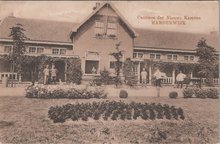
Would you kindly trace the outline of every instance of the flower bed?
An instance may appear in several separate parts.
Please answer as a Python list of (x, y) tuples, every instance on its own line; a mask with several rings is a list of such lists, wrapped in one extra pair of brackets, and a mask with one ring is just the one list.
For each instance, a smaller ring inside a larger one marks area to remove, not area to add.
[(102, 88), (96, 87), (83, 87), (71, 85), (66, 85), (58, 86), (60, 85), (54, 86), (47, 86), (41, 85), (43, 86), (31, 86), (26, 89), (26, 97), (29, 98), (42, 98), (46, 99), (61, 98), (77, 99), (81, 99), (100, 98), (106, 98), (107, 96), (107, 95)]
[(210, 98), (217, 99), (219, 98), (218, 94), (219, 96), (218, 89), (216, 88), (208, 88), (204, 89), (194, 88), (187, 88), (183, 90), (183, 97), (186, 98), (191, 98), (195, 96), (197, 98)]
[(175, 120), (181, 119), (185, 119), (184, 114), (182, 108), (176, 108), (176, 107), (165, 104), (164, 105), (152, 103), (151, 104), (145, 103), (146, 104), (137, 103), (131, 102), (133, 103), (128, 104), (121, 101), (120, 102), (112, 101), (107, 101), (105, 102), (81, 103), (82, 104), (76, 103), (78, 104), (68, 104), (61, 106), (53, 106), (49, 108), (48, 114), (49, 118), (55, 123), (59, 123), (58, 122), (62, 123), (66, 121), (68, 119), (70, 119), (74, 121), (80, 120), (87, 121), (89, 117), (90, 118), (97, 120), (101, 119), (108, 120), (108, 119), (115, 120), (121, 119), (122, 120), (130, 120), (134, 119), (135, 120), (140, 117), (141, 118), (145, 120), (166, 119), (177, 119)]

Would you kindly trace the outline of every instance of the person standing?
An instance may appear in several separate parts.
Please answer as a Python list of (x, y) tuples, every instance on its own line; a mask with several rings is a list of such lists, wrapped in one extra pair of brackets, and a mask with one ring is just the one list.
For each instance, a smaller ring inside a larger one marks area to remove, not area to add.
[(55, 84), (57, 79), (57, 69), (56, 69), (54, 64), (52, 64), (51, 73), (51, 78), (53, 83)]
[(183, 86), (183, 82), (186, 77), (186, 75), (182, 73), (182, 71), (180, 71), (180, 72), (176, 77), (177, 85), (177, 87), (178, 89), (180, 84), (182, 89)]
[(49, 76), (50, 72), (49, 67), (49, 65), (46, 65), (46, 67), (43, 72), (44, 74), (44, 84), (48, 84)]
[(141, 72), (141, 80), (142, 86), (147, 84), (147, 73), (144, 67)]
[(154, 74), (155, 79), (156, 77), (156, 85), (157, 87), (161, 87), (162, 74), (158, 68)]

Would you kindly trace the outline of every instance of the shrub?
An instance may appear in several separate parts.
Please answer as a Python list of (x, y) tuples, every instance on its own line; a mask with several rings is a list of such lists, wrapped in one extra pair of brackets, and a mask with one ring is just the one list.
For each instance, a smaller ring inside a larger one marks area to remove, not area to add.
[(204, 98), (202, 99), (206, 98), (210, 98), (217, 99), (219, 98), (218, 93), (219, 95), (218, 90), (219, 89), (213, 88), (204, 89), (194, 88), (187, 88), (183, 90), (183, 94), (184, 98), (191, 98), (194, 94), (196, 98)]
[[(125, 120), (129, 120), (136, 119), (139, 117), (145, 120), (150, 120), (161, 119), (165, 118), (169, 120), (174, 119), (178, 120), (179, 119), (185, 119), (183, 110), (180, 108), (176, 108), (173, 106), (166, 105), (166, 104), (162, 106), (161, 104), (156, 105), (155, 103), (148, 104), (134, 103), (127, 104), (121, 101), (118, 102), (114, 101), (107, 101), (103, 102), (84, 103), (78, 104), (80, 103), (74, 104), (68, 104), (61, 106), (54, 106), (50, 107), (48, 113), (48, 117), (55, 123), (62, 123), (66, 121), (68, 119), (70, 119), (74, 121), (80, 120), (87, 121), (89, 117), (95, 119), (93, 120), (98, 120), (101, 118), (105, 120), (119, 120), (117, 119)], [(159, 115), (158, 110), (160, 110), (160, 116), (157, 115)]]
[(102, 79), (100, 78), (95, 78), (93, 81), (96, 86), (101, 86), (102, 84)]
[(68, 59), (68, 61), (66, 61), (67, 65), (67, 71), (66, 69), (67, 78), (67, 82), (69, 82), (70, 84), (70, 82), (78, 84), (80, 84), (82, 79), (82, 75), (81, 64), (81, 60), (78, 58), (74, 58), (72, 59)]
[(174, 91), (169, 93), (169, 97), (175, 99), (178, 97), (178, 93)]
[(127, 98), (128, 96), (128, 94), (126, 90), (120, 90), (119, 97), (122, 98)]
[(100, 76), (101, 74), (100, 78), (102, 83), (106, 85), (110, 84), (112, 80), (112, 77), (110, 76), (110, 72), (105, 69), (104, 70), (100, 72)]
[(210, 88), (208, 89), (207, 90), (207, 98), (219, 99), (217, 98), (219, 98), (219, 94), (218, 89), (214, 88)]
[(102, 88), (94, 88), (88, 87), (88, 88), (70, 87), (63, 85), (65, 86), (57, 86), (49, 87), (31, 86), (26, 89), (26, 97), (29, 98), (42, 98), (46, 99), (61, 98), (77, 99), (81, 99), (98, 98), (106, 98), (107, 96), (107, 95)]
[(194, 89), (192, 88), (187, 88), (183, 89), (183, 97), (186, 98), (192, 98), (194, 94)]
[(207, 90), (203, 89), (198, 89), (198, 88), (194, 90), (195, 96), (197, 98), (206, 98), (207, 96)]

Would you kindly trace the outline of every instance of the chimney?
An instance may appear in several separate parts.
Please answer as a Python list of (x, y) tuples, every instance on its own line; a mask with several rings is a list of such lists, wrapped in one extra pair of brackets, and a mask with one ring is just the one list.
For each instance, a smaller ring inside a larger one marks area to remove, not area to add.
[(8, 17), (13, 18), (15, 18), (14, 13), (12, 11), (8, 16)]
[(100, 5), (99, 1), (98, 3), (97, 1), (95, 7), (93, 7), (93, 10), (96, 10)]

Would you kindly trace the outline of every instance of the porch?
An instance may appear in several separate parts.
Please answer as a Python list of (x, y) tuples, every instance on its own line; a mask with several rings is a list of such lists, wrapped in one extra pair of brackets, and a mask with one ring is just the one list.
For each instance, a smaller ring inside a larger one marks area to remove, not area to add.
[[(147, 77), (147, 84), (152, 85), (153, 83), (153, 79), (152, 81), (153, 75), (156, 69), (150, 64), (147, 64), (143, 61), (145, 60), (138, 59), (140, 60), (135, 59), (135, 63), (136, 61), (134, 68), (134, 72), (139, 84), (142, 82), (141, 73), (141, 72), (143, 69), (144, 68), (148, 74)], [(173, 85), (175, 85), (176, 81), (176, 77), (179, 71), (174, 68), (170, 69), (169, 68), (165, 71), (161, 71), (165, 73), (166, 73), (167, 77), (161, 80), (162, 84)], [(191, 73), (185, 73), (190, 80), (190, 81), (195, 82), (196, 82), (200, 81), (200, 78), (194, 76), (196, 75), (192, 73), (194, 72), (189, 72)], [(219, 78), (214, 78), (213, 80), (213, 84), (215, 85), (219, 85)], [(204, 85), (205, 83), (206, 78), (202, 78), (201, 81), (201, 84)]]

